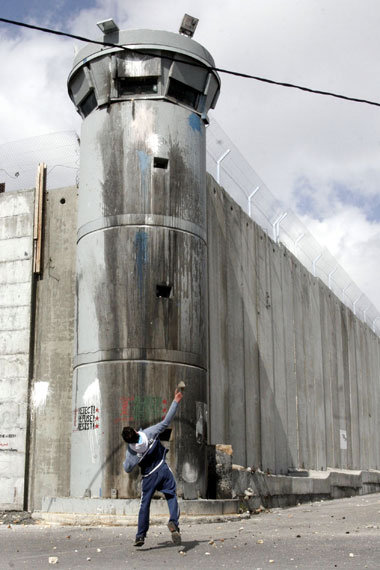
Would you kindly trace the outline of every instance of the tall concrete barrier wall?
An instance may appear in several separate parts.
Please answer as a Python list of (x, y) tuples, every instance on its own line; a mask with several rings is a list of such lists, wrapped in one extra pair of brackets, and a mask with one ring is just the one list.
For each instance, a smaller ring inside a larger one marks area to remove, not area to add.
[(33, 236), (34, 191), (0, 193), (0, 509), (23, 509), (24, 498), (28, 384), (30, 369), (30, 334), (32, 282)]
[(323, 470), (327, 468), (356, 469), (378, 469), (380, 464), (379, 450), (380, 414), (380, 341), (370, 328), (357, 319), (322, 282), (312, 276), (286, 248), (273, 242), (236, 204), (210, 176), (208, 182), (208, 257), (210, 345), (209, 414), (211, 443), (232, 444), (235, 463), (276, 474), (285, 474), (296, 468)]
[[(209, 346), (208, 419), (208, 442), (232, 444), (234, 463), (275, 474), (285, 474), (296, 468), (323, 470), (330, 468), (359, 470), (378, 469), (380, 465), (380, 339), (332, 294), (327, 287), (311, 275), (284, 247), (273, 242), (209, 176), (207, 189)], [(0, 509), (41, 508), (44, 496), (63, 497), (70, 495), (70, 446), (73, 411), (71, 402), (73, 345), (74, 339), (76, 222), (77, 194), (75, 187), (46, 192), (41, 279), (32, 279), (34, 191), (8, 192), (0, 197)], [(26, 503), (23, 490), (28, 492)]]
[(34, 224), (35, 190), (8, 192), (0, 195), (0, 509), (40, 508), (43, 495), (69, 496), (72, 376), (72, 364), (74, 329), (75, 283), (76, 208), (77, 201), (76, 188), (65, 188), (45, 192), (42, 240), (42, 271), (38, 278), (33, 273)]
[(44, 495), (65, 497), (70, 495), (70, 457), (72, 414), (72, 370), (74, 346), (75, 286), (77, 187), (69, 187), (46, 191), (43, 240), (42, 275), (36, 284), (35, 301), (34, 349), (33, 372), (31, 380), (29, 457), (27, 466), (28, 472), (28, 509), (40, 509)]

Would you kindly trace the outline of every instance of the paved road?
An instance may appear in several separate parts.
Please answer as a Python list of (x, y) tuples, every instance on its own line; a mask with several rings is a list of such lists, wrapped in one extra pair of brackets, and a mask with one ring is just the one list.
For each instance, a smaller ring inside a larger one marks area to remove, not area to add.
[(293, 508), (264, 512), (249, 519), (224, 523), (183, 524), (182, 531), (183, 543), (181, 547), (172, 546), (167, 528), (163, 526), (152, 526), (146, 543), (140, 550), (133, 547), (135, 529), (131, 527), (94, 527), (88, 528), (60, 526), (9, 524), (6, 518), (0, 528), (0, 568), (44, 570), (53, 567), (49, 562), (49, 557), (58, 557), (56, 569), (151, 569), (158, 570), (196, 568), (263, 569), (328, 569), (338, 568), (361, 569), (365, 568), (380, 569), (380, 494), (323, 502), (308, 503)]

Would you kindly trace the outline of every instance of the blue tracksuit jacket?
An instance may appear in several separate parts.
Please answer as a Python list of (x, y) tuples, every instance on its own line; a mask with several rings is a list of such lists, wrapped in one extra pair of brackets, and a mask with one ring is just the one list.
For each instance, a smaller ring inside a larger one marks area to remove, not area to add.
[(143, 430), (142, 430), (146, 435), (149, 443), (147, 451), (142, 456), (137, 453), (128, 445), (125, 460), (123, 464), (124, 469), (127, 473), (131, 472), (136, 465), (139, 464), (141, 469), (142, 474), (144, 477), (157, 467), (159, 463), (165, 460), (166, 450), (157, 438), (159, 434), (168, 428), (177, 411), (178, 405), (174, 399), (164, 419), (160, 422)]
[(180, 514), (176, 494), (176, 485), (174, 477), (170, 469), (166, 464), (165, 459), (167, 451), (158, 439), (158, 435), (168, 427), (177, 411), (178, 405), (174, 400), (171, 405), (167, 414), (163, 420), (157, 424), (142, 430), (146, 434), (148, 441), (148, 448), (143, 454), (139, 454), (128, 445), (125, 460), (123, 465), (126, 472), (131, 472), (138, 463), (142, 474), (141, 499), (138, 521), (137, 537), (145, 537), (149, 527), (149, 516), (150, 502), (155, 491), (161, 491), (167, 500), (169, 509), (170, 520), (178, 527)]

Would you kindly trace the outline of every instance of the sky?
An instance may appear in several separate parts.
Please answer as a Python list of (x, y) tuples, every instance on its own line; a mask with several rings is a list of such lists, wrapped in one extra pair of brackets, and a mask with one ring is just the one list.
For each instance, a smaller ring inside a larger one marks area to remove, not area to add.
[[(221, 74), (222, 88), (217, 107), (211, 113), (271, 191), (276, 196), (296, 212), (322, 245), (326, 245), (346, 271), (380, 310), (379, 264), (380, 252), (380, 108), (310, 94)], [(99, 37), (96, 21), (112, 17), (121, 29), (136, 28), (162, 29), (177, 32), (184, 12), (200, 19), (194, 38), (210, 51), (219, 67), (380, 102), (380, 3), (376, 0), (170, 0), (75, 0), (0, 0), (0, 17), (19, 20), (93, 38)], [(0, 91), (0, 144), (41, 134), (67, 130), (80, 131), (80, 119), (67, 95), (66, 83), (74, 55), (74, 45), (81, 47), (80, 42), (25, 30), (0, 23), (0, 64), (2, 72)]]

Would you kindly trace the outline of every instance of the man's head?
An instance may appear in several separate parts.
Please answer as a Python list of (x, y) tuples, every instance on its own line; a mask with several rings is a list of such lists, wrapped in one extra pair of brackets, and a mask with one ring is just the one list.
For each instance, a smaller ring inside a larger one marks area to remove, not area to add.
[(138, 443), (139, 439), (139, 434), (130, 426), (128, 426), (123, 428), (122, 433), (122, 437), (126, 443)]

